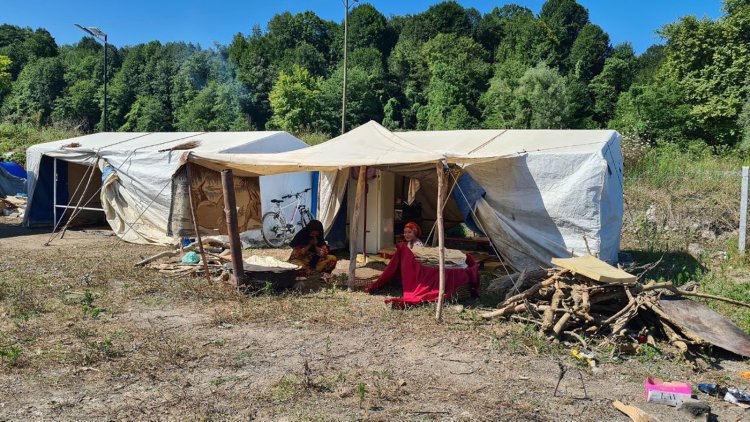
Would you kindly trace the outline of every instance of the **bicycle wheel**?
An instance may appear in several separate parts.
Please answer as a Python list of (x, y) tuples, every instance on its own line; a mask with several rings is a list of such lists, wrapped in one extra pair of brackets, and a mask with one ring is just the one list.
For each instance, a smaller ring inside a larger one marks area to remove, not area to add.
[(281, 247), (284, 243), (286, 239), (286, 223), (283, 217), (278, 212), (268, 212), (262, 216), (262, 234), (264, 241), (269, 247), (276, 248)]

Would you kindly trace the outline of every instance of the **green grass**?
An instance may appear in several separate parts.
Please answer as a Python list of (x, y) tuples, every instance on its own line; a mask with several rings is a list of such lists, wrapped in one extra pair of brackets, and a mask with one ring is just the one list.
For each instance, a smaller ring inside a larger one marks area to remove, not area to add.
[(306, 132), (302, 133), (299, 133), (295, 135), (306, 143), (311, 146), (317, 145), (325, 142), (332, 138), (325, 133), (315, 132)]
[(26, 149), (33, 145), (46, 142), (72, 138), (80, 135), (80, 132), (71, 129), (51, 127), (39, 128), (26, 124), (18, 124), (0, 123), (0, 155), (11, 151), (13, 154), (9, 160), (25, 163), (26, 157)]
[[(626, 211), (623, 218), (622, 249), (631, 254), (637, 263), (644, 264), (660, 261), (659, 265), (644, 275), (644, 280), (668, 280), (679, 286), (691, 281), (698, 283), (703, 292), (746, 302), (750, 301), (750, 262), (747, 256), (740, 256), (737, 249), (742, 165), (750, 165), (750, 157), (737, 150), (714, 150), (701, 143), (692, 143), (682, 146), (667, 144), (653, 147), (634, 144), (626, 140), (623, 144), (625, 163), (624, 189)], [(745, 331), (750, 333), (750, 313), (748, 309), (713, 301), (704, 301), (707, 305), (729, 317)]]

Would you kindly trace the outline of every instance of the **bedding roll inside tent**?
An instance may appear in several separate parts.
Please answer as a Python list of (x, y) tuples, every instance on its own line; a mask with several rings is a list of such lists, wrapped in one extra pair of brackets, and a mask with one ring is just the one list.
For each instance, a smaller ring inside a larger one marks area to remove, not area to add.
[[(619, 250), (623, 208), (622, 163), (619, 133), (611, 130), (476, 130), (409, 132), (391, 132), (375, 122), (369, 122), (327, 142), (302, 150), (273, 154), (242, 154), (229, 157), (214, 153), (197, 151), (190, 154), (190, 162), (215, 170), (233, 169), (236, 175), (257, 176), (299, 171), (319, 171), (317, 217), (329, 232), (348, 203), (350, 209), (356, 186), (353, 168), (368, 167), (379, 170), (367, 182), (365, 214), (371, 208), (370, 195), (377, 203), (372, 210), (384, 212), (368, 219), (368, 228), (353, 238), (379, 236), (385, 244), (393, 242), (393, 208), (396, 196), (409, 201), (422, 195), (423, 232), (429, 232), (436, 218), (438, 170), (446, 174), (443, 192), (450, 191), (451, 195), (446, 200), (444, 221), (463, 221), (484, 233), (497, 251), (516, 269), (550, 266), (552, 258), (576, 256), (592, 253), (607, 261), (616, 261)], [(400, 176), (402, 189), (400, 194), (392, 186)], [(374, 220), (379, 224), (373, 235), (369, 222)]]
[[(119, 237), (128, 242), (147, 244), (174, 244), (179, 234), (170, 229), (183, 229), (184, 222), (173, 223), (176, 187), (174, 177), (184, 165), (180, 161), (181, 155), (190, 151), (228, 156), (247, 153), (275, 153), (308, 147), (304, 142), (285, 132), (201, 132), (133, 133), (111, 132), (94, 134), (31, 146), (27, 152), (27, 186), (29, 201), (24, 221), (25, 226), (62, 225), (73, 215), (78, 223), (108, 223)], [(283, 194), (298, 192), (310, 187), (312, 178), (309, 173), (294, 173), (260, 178), (237, 178), (236, 183), (238, 206), (245, 216), (243, 229), (258, 229), (263, 210), (270, 209), (270, 201)], [(226, 231), (216, 214), (221, 203), (221, 184), (217, 186), (218, 174), (203, 172), (195, 187), (200, 199), (198, 220), (206, 222), (203, 228), (212, 229), (218, 234)]]

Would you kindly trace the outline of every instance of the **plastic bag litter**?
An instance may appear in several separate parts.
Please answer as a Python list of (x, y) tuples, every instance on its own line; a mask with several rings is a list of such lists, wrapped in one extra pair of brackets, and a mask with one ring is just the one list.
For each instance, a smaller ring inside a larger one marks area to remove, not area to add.
[(200, 258), (198, 254), (196, 252), (192, 251), (187, 253), (182, 257), (181, 263), (186, 264), (197, 264), (200, 262)]

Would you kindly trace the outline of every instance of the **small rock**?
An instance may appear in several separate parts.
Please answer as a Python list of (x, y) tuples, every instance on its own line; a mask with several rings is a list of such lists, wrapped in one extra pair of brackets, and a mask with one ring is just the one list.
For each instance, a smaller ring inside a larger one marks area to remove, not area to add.
[(338, 389), (337, 389), (336, 393), (340, 398), (344, 398), (352, 396), (354, 392), (353, 388), (349, 387), (342, 387)]
[(711, 413), (711, 409), (709, 404), (705, 402), (690, 398), (680, 399), (680, 401), (677, 408), (685, 420), (704, 421), (708, 421)]
[(716, 240), (717, 237), (715, 232), (711, 230), (707, 229), (703, 229), (700, 234), (701, 238), (711, 240)]
[(690, 243), (687, 248), (687, 252), (694, 257), (699, 257), (703, 255), (705, 251), (699, 245), (695, 243)]
[(406, 385), (406, 381), (403, 379), (399, 379), (397, 382), (398, 385), (402, 387)]

